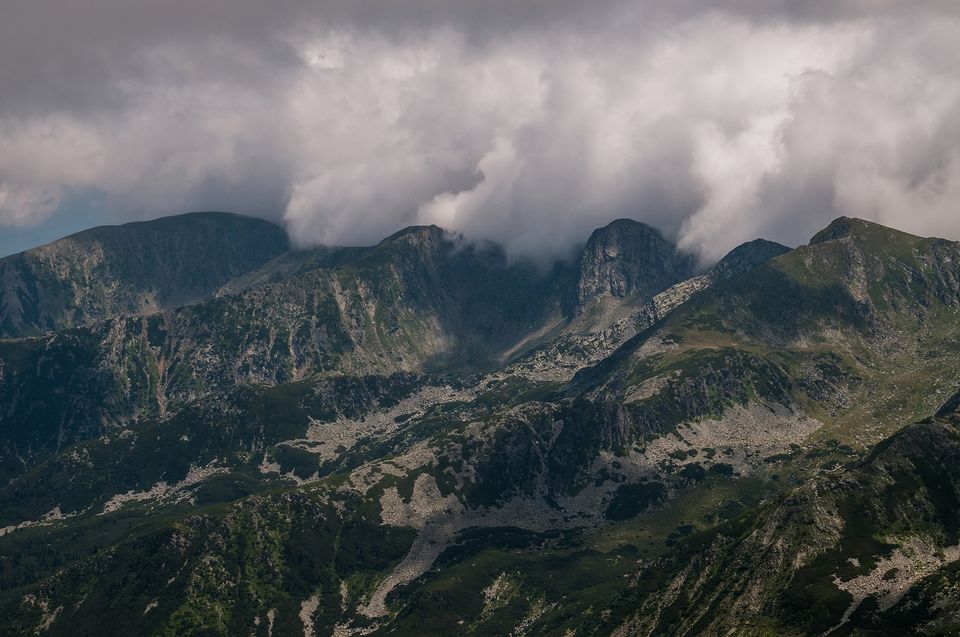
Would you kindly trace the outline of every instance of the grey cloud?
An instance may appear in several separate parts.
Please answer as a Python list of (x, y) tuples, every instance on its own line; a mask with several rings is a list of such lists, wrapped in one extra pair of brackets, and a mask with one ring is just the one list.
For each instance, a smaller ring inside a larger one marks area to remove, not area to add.
[(550, 1), (387, 0), (242, 2), (215, 0), (132, 3), (118, 0), (34, 1), (5, 10), (0, 37), (0, 224), (41, 224), (69, 192), (98, 191), (116, 220), (200, 209), (225, 209), (282, 220), (298, 243), (371, 243), (407, 223), (438, 223), (473, 236), (503, 241), (513, 253), (556, 255), (611, 218), (627, 216), (653, 223), (707, 260), (756, 235), (798, 244), (837, 214), (863, 216), (918, 232), (960, 237), (956, 205), (960, 188), (959, 16), (956, 2), (740, 0)]
[(714, 256), (720, 248), (710, 248), (708, 242), (728, 223), (749, 227), (759, 234), (786, 241), (801, 241), (839, 214), (871, 219), (917, 233), (960, 238), (960, 210), (957, 205), (960, 190), (960, 99), (960, 52), (950, 44), (960, 32), (957, 23), (935, 21), (877, 25), (832, 70), (808, 70), (793, 80), (795, 87), (782, 122), (770, 140), (776, 152), (774, 160), (751, 175), (751, 182), (735, 208), (708, 205), (685, 219), (684, 242)]

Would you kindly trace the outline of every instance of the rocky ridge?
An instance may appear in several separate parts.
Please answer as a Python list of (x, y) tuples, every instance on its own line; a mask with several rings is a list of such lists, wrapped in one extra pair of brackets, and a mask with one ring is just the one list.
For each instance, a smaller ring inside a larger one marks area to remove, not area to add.
[(260, 267), (290, 247), (283, 229), (265, 221), (223, 213), (194, 213), (146, 222), (91, 229), (22, 253), (0, 259), (0, 338), (34, 335), (89, 324), (122, 314), (147, 314), (188, 304), (208, 297), (228, 281)]
[[(798, 251), (754, 241), (698, 277), (658, 234), (622, 221), (594, 235), (577, 269), (558, 266), (548, 273), (507, 261), (495, 246), (466, 246), (437, 228), (411, 228), (371, 248), (282, 255), (198, 303), (152, 316), (119, 316), (98, 325), (41, 339), (0, 342), (0, 389), (9, 397), (4, 435), (11, 467), (0, 495), (4, 549), (23, 566), (2, 565), (0, 589), (6, 632), (60, 634), (108, 616), (127, 632), (169, 634), (451, 634), (463, 631), (491, 634), (853, 634), (890, 623), (933, 633), (950, 630), (956, 537), (956, 422), (946, 386), (915, 390), (925, 377), (956, 378), (957, 245), (842, 219), (836, 228)], [(46, 547), (71, 547), (58, 564), (44, 562), (35, 537)], [(117, 579), (152, 571), (134, 590), (116, 595)], [(63, 401), (40, 399), (40, 381), (65, 388)], [(63, 416), (86, 403), (88, 421)], [(644, 251), (669, 264), (651, 268)], [(869, 524), (850, 513), (869, 510)]]

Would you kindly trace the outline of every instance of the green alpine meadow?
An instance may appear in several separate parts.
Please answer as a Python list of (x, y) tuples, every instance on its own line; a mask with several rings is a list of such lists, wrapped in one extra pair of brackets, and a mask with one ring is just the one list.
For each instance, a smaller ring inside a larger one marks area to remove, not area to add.
[(576, 248), (553, 260), (519, 258), (503, 246), (432, 226), (410, 226), (367, 247), (301, 247), (273, 222), (225, 213), (195, 213), (89, 230), (0, 259), (0, 635), (241, 636), (405, 635), (847, 637), (960, 635), (960, 242), (916, 236), (857, 218), (839, 217), (795, 249), (759, 238), (743, 244), (708, 264), (645, 223), (619, 218), (581, 238)]

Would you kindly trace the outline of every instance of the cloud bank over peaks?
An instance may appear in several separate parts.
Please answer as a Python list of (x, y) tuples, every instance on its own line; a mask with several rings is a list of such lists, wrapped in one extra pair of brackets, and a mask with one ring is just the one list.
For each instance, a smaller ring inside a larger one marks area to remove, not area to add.
[[(432, 222), (472, 237), (502, 241), (512, 253), (555, 257), (613, 218), (629, 217), (655, 225), (706, 260), (716, 259), (736, 244), (760, 236), (790, 244), (801, 243), (837, 215), (860, 216), (915, 232), (960, 238), (960, 37), (960, 18), (951, 2), (898, 3), (757, 1), (601, 3), (497, 3), (499, 11), (465, 2), (325, 2), (318, 7), (287, 0), (268, 13), (247, 2), (176, 4), (151, 20), (109, 0), (83, 0), (71, 31), (40, 2), (0, 29), (1, 69), (0, 146), (0, 226), (42, 224), (75, 192), (99, 192), (117, 221), (201, 209), (222, 209), (281, 220), (298, 244), (369, 244), (405, 225)], [(62, 36), (61, 49), (44, 52), (20, 33), (29, 26)]]

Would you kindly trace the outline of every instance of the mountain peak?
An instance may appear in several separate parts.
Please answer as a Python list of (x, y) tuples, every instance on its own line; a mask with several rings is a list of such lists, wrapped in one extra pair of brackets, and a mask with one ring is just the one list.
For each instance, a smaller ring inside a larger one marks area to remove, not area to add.
[(763, 239), (756, 239), (739, 245), (732, 250), (710, 269), (710, 274), (717, 278), (726, 278), (752, 270), (768, 260), (789, 252), (790, 248), (781, 244)]
[(578, 300), (580, 305), (602, 296), (621, 297), (636, 295), (648, 297), (691, 275), (693, 271), (693, 258), (680, 253), (675, 245), (663, 237), (659, 231), (646, 224), (628, 219), (618, 219), (592, 233), (582, 252), (578, 290)]
[(412, 264), (411, 258), (421, 263), (428, 263), (439, 257), (444, 251), (446, 246), (449, 242), (450, 236), (448, 232), (436, 225), (408, 226), (380, 241), (368, 254), (366, 258), (378, 259), (388, 254), (393, 255), (393, 259), (403, 254), (402, 260)]
[(101, 243), (118, 241), (120, 237), (135, 235), (163, 235), (194, 230), (216, 226), (222, 231), (245, 228), (255, 228), (269, 235), (273, 236), (283, 232), (282, 228), (271, 222), (261, 218), (220, 211), (199, 211), (123, 223), (94, 226), (10, 256), (1, 258), (0, 262), (22, 255), (33, 255), (43, 252), (62, 250), (68, 245)]
[(842, 216), (835, 219), (826, 227), (822, 230), (818, 232), (810, 239), (809, 244), (814, 245), (830, 241), (853, 236), (865, 230), (869, 223), (861, 219)]
[(874, 222), (868, 221), (858, 218), (845, 217), (841, 216), (834, 220), (825, 228), (814, 235), (809, 241), (809, 245), (814, 245), (845, 238), (878, 239), (888, 240), (897, 238), (904, 239), (919, 239), (920, 237)]
[(281, 227), (262, 219), (220, 212), (201, 212), (111, 226), (99, 226), (0, 260), (0, 337), (22, 336), (86, 324), (112, 316), (152, 312), (191, 303), (207, 296), (233, 278), (256, 269), (289, 248), (288, 238)]
[(433, 224), (429, 225), (414, 225), (406, 227), (392, 234), (380, 241), (379, 245), (387, 244), (395, 242), (399, 240), (434, 240), (442, 237), (446, 234), (445, 230), (436, 225)]
[(596, 229), (591, 234), (588, 243), (598, 240), (603, 237), (620, 236), (635, 236), (651, 234), (663, 239), (662, 234), (655, 228), (643, 222), (627, 218), (618, 218), (610, 222), (606, 225)]

